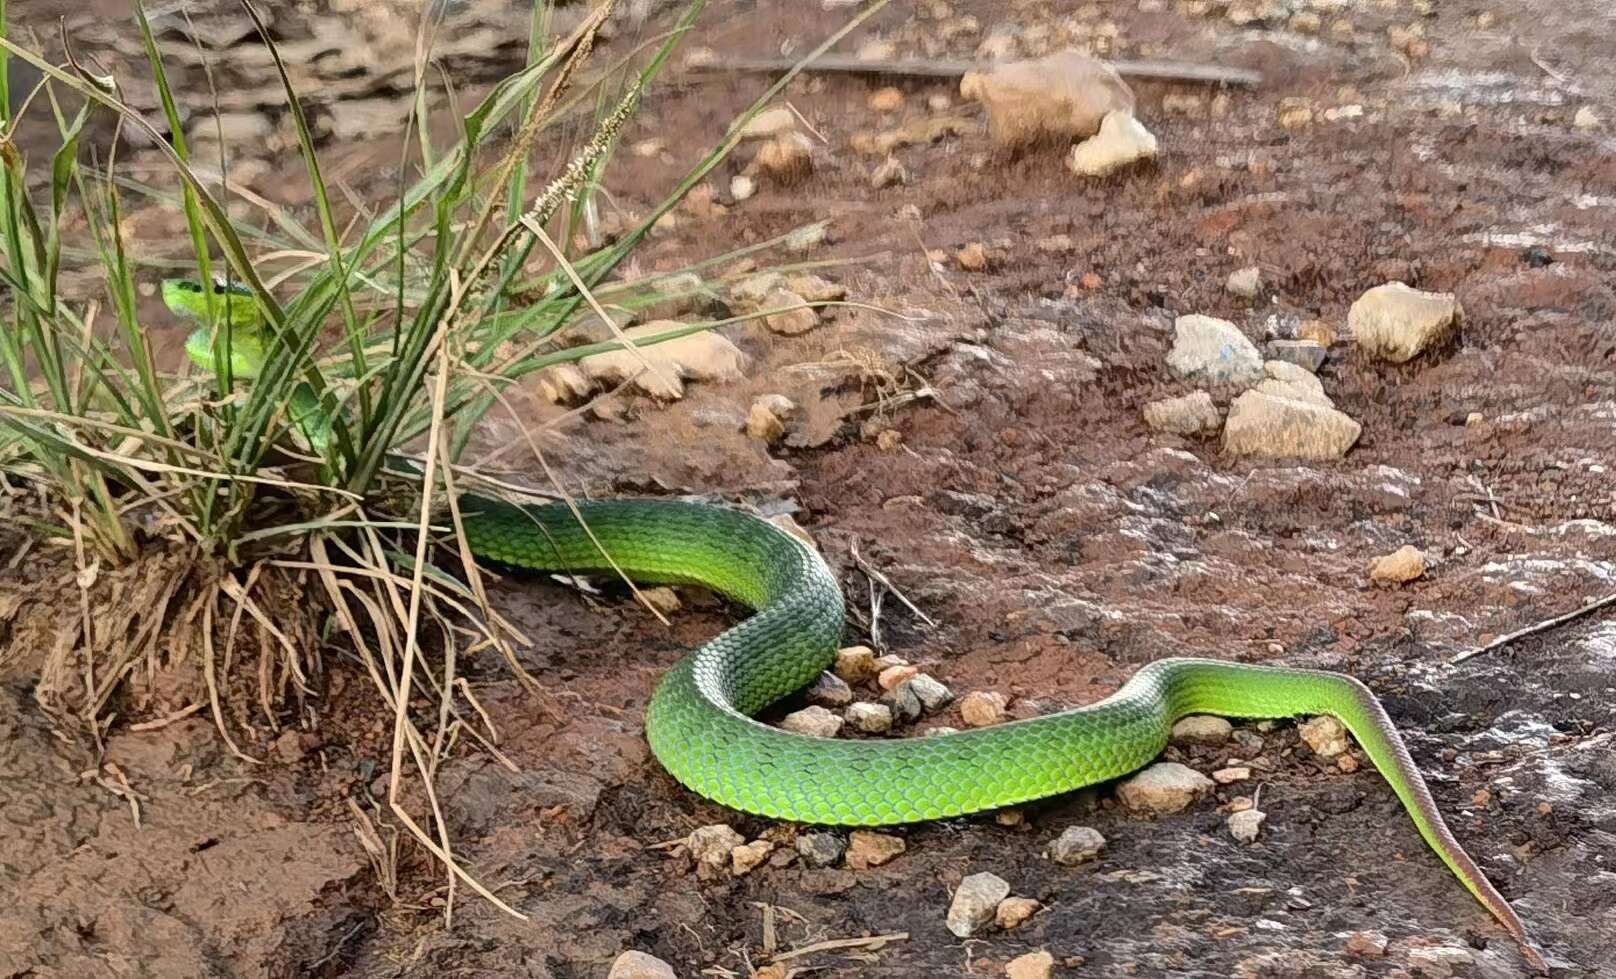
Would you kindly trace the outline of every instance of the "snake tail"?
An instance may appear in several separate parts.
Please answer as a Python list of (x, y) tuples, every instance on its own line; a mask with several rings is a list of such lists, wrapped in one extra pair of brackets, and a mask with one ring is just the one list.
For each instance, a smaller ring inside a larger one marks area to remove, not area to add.
[(1054, 714), (934, 737), (884, 740), (828, 739), (793, 733), (760, 723), (751, 716), (809, 683), (833, 662), (842, 632), (845, 608), (837, 582), (818, 552), (778, 527), (735, 510), (675, 501), (629, 500), (527, 506), (467, 496), (461, 504), (467, 543), (475, 554), (509, 568), (583, 574), (621, 574), (638, 583), (703, 585), (755, 610), (753, 615), (701, 646), (662, 677), (646, 710), (646, 731), (654, 756), (686, 788), (729, 807), (761, 816), (810, 824), (876, 826), (949, 818), (1048, 797), (1129, 774), (1149, 763), (1166, 747), (1173, 722), (1192, 713), (1256, 719), (1328, 714), (1344, 723), (1391, 786), (1428, 845), (1538, 964), (1521, 921), (1452, 834), (1390, 718), (1366, 686), (1345, 674), (1184, 658), (1151, 662), (1103, 701)]

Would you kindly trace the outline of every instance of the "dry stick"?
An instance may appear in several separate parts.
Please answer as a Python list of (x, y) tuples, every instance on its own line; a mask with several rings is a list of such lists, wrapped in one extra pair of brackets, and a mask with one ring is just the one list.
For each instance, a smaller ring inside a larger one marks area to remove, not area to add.
[[(991, 66), (963, 60), (900, 59), (896, 60), (862, 60), (855, 57), (826, 55), (813, 60), (802, 69), (808, 72), (867, 74), (907, 77), (956, 79)], [(1151, 81), (1169, 81), (1250, 86), (1258, 86), (1263, 78), (1257, 71), (1211, 65), (1150, 60), (1124, 60), (1107, 62), (1120, 76)], [(687, 61), (687, 66), (693, 70), (716, 72), (774, 72), (789, 70), (800, 64), (796, 59), (760, 57), (752, 58), (726, 56), (712, 61), (700, 59)]]
[(1459, 654), (1449, 661), (1449, 665), (1455, 665), (1469, 659), (1489, 652), (1528, 636), (1554, 628), (1609, 606), (1616, 605), (1616, 593), (1612, 593), (1565, 614), (1533, 624), (1500, 637), (1484, 645)]
[(772, 961), (777, 963), (820, 952), (856, 948), (866, 948), (872, 951), (878, 951), (890, 942), (907, 940), (910, 935), (906, 932), (897, 932), (871, 936), (863, 938), (841, 939), (822, 941), (785, 952), (773, 957)]

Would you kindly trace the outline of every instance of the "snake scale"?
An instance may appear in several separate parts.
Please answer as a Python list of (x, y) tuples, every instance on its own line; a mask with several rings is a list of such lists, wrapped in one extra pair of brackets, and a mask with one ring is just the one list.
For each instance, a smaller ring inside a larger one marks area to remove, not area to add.
[[(1504, 926), (1539, 972), (1545, 967), (1517, 915), (1452, 834), (1387, 712), (1366, 685), (1345, 674), (1190, 658), (1170, 658), (1145, 665), (1114, 694), (1094, 704), (1004, 724), (924, 738), (852, 740), (814, 737), (764, 725), (753, 715), (810, 683), (833, 663), (844, 626), (844, 602), (834, 575), (816, 550), (774, 524), (735, 509), (655, 498), (526, 506), (466, 493), (459, 499), (466, 543), (478, 558), (509, 568), (538, 572), (623, 575), (638, 583), (702, 585), (755, 611), (681, 660), (657, 683), (645, 715), (645, 733), (656, 759), (679, 782), (699, 795), (743, 812), (809, 824), (869, 826), (911, 823), (966, 815), (1057, 795), (1136, 772), (1166, 748), (1173, 723), (1193, 713), (1260, 719), (1329, 714), (1344, 724), (1397, 795), (1425, 841), (1476, 899)], [(238, 298), (233, 304), (232, 371), (252, 378), (266, 343)], [(203, 321), (203, 285), (168, 279), (162, 293), (171, 310)], [(306, 438), (317, 443), (324, 434), (306, 393), (292, 399)], [(187, 351), (202, 369), (211, 368), (211, 330), (204, 325), (191, 335)], [(221, 296), (240, 297), (233, 287), (216, 285)]]

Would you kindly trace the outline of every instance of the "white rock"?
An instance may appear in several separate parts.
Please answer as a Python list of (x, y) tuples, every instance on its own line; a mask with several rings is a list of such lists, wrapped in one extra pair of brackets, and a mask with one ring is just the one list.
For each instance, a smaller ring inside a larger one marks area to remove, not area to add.
[(846, 708), (846, 718), (856, 729), (868, 733), (881, 733), (891, 730), (893, 720), (891, 712), (887, 705), (865, 702), (855, 702)]
[(1573, 116), (1573, 126), (1578, 129), (1586, 131), (1596, 130), (1602, 127), (1603, 123), (1599, 115), (1589, 106), (1584, 106), (1579, 108)]
[(953, 897), (946, 920), (949, 931), (959, 937), (969, 937), (993, 920), (998, 904), (1009, 896), (1010, 886), (1006, 881), (992, 873), (982, 872), (967, 876), (961, 882)]
[(814, 705), (789, 714), (781, 719), (780, 726), (784, 730), (807, 735), (826, 738), (833, 738), (839, 733), (843, 724), (843, 719), (821, 706)]
[(731, 196), (738, 202), (746, 200), (755, 195), (757, 187), (755, 179), (745, 174), (737, 174), (731, 178), (730, 187)]
[(1171, 729), (1170, 740), (1176, 744), (1218, 745), (1227, 741), (1233, 732), (1232, 724), (1224, 718), (1211, 715), (1190, 715), (1176, 722)]
[(1232, 836), (1239, 842), (1250, 843), (1257, 839), (1261, 825), (1266, 820), (1266, 814), (1256, 809), (1248, 809), (1231, 814), (1228, 818), (1227, 824)]
[(1157, 139), (1131, 113), (1118, 110), (1108, 113), (1102, 122), (1098, 133), (1073, 147), (1067, 159), (1068, 168), (1080, 176), (1100, 177), (1142, 160), (1155, 158), (1158, 151)]
[(1152, 765), (1118, 786), (1117, 793), (1124, 805), (1133, 810), (1163, 814), (1181, 811), (1212, 790), (1215, 783), (1199, 772), (1175, 762), (1161, 762)]
[(724, 868), (729, 864), (731, 851), (746, 842), (744, 837), (726, 824), (713, 824), (698, 828), (689, 835), (685, 845), (698, 864), (711, 868)]
[(1085, 826), (1072, 826), (1066, 828), (1056, 840), (1052, 841), (1045, 851), (1045, 855), (1054, 862), (1068, 866), (1074, 866), (1096, 859), (1103, 850), (1106, 844), (1104, 837), (1095, 829)]
[(677, 979), (677, 975), (671, 966), (662, 960), (646, 953), (631, 949), (622, 953), (615, 959), (606, 979)]
[(1311, 719), (1299, 726), (1299, 734), (1315, 753), (1325, 758), (1332, 758), (1347, 751), (1350, 746), (1348, 733), (1343, 725), (1334, 717), (1322, 715)]
[(1463, 310), (1452, 293), (1435, 293), (1416, 290), (1400, 282), (1392, 282), (1366, 290), (1348, 311), (1348, 324), (1356, 343), (1369, 354), (1392, 363), (1404, 363), (1449, 337), (1463, 322)]
[(1251, 776), (1251, 768), (1243, 766), (1232, 766), (1216, 770), (1212, 774), (1213, 780), (1219, 784), (1232, 784), (1236, 782), (1249, 780)]
[(1148, 402), (1143, 409), (1144, 420), (1151, 429), (1164, 433), (1185, 436), (1216, 433), (1222, 423), (1222, 419), (1209, 393), (1202, 391), (1196, 391), (1187, 395)]
[(742, 139), (771, 138), (794, 132), (797, 127), (797, 118), (790, 108), (778, 107), (761, 112), (744, 126), (741, 133)]
[(1334, 403), (1326, 394), (1321, 380), (1307, 369), (1285, 361), (1271, 360), (1264, 364), (1266, 378), (1258, 384), (1255, 390), (1278, 397), (1289, 398), (1320, 405), (1327, 408), (1334, 408)]
[(1167, 358), (1168, 367), (1180, 376), (1212, 383), (1254, 384), (1264, 378), (1263, 359), (1254, 344), (1231, 322), (1203, 315), (1189, 314), (1176, 318), (1174, 344)]
[(1226, 288), (1230, 294), (1240, 298), (1251, 299), (1257, 298), (1262, 291), (1261, 270), (1256, 265), (1233, 271), (1227, 279)]
[(1045, 949), (1017, 956), (1005, 965), (1006, 979), (1050, 979), (1053, 973), (1054, 961), (1053, 955)]
[(1361, 435), (1361, 425), (1337, 409), (1309, 401), (1252, 390), (1241, 394), (1232, 404), (1223, 429), (1223, 449), (1233, 454), (1266, 458), (1337, 459), (1343, 457)]

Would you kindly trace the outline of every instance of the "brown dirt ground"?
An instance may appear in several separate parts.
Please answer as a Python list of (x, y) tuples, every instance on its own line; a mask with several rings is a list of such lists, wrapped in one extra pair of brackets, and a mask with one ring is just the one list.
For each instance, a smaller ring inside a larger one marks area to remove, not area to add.
[[(756, 502), (791, 500), (861, 608), (868, 586), (849, 558), (854, 546), (940, 624), (931, 630), (887, 601), (884, 643), (959, 690), (1000, 689), (1028, 714), (1103, 697), (1145, 661), (1176, 653), (1346, 669), (1381, 693), (1453, 825), (1568, 978), (1616, 972), (1616, 768), (1611, 759), (1616, 628), (1607, 612), (1454, 668), (1448, 655), (1616, 587), (1616, 219), (1616, 143), (1569, 123), (1584, 103), (1616, 123), (1611, 10), (1590, 0), (1525, 11), (1491, 0), (1445, 3), (1424, 19), (1400, 1), (1351, 10), (1356, 39), (1313, 38), (1196, 15), (1175, 4), (1047, 5), (986, 0), (952, 5), (980, 26), (935, 49), (965, 55), (999, 23), (1114, 22), (1121, 51), (1260, 67), (1269, 80), (1258, 92), (1231, 92), (1227, 115), (1168, 112), (1169, 85), (1137, 84), (1141, 117), (1164, 145), (1160, 164), (1100, 182), (1078, 183), (1053, 149), (1006, 156), (980, 130), (898, 152), (913, 182), (876, 192), (851, 137), (892, 125), (866, 107), (870, 79), (802, 79), (789, 98), (823, 138), (814, 177), (726, 208), (728, 175), (714, 182), (718, 207), (686, 208), (637, 261), (660, 269), (829, 217), (832, 240), (813, 256), (860, 259), (833, 272), (857, 298), (904, 314), (845, 313), (800, 339), (734, 330), (756, 362), (746, 382), (703, 387), (667, 409), (630, 398), (625, 421), (577, 419), (542, 435), (552, 462), (589, 493), (694, 492)], [(524, 664), (569, 707), (564, 722), (544, 716), (496, 661), (467, 666), (518, 774), (467, 748), (442, 773), (458, 855), (529, 918), (518, 922), (463, 894), (446, 931), (441, 875), (407, 844), (393, 901), (357, 843), (348, 801), (375, 811), (388, 728), (355, 664), (334, 662), (317, 724), (245, 747), (270, 763), (246, 768), (195, 718), (154, 732), (113, 731), (107, 754), (140, 796), (140, 821), (31, 710), (24, 677), (0, 690), (0, 976), (601, 976), (623, 948), (647, 949), (688, 975), (744, 975), (765, 961), (762, 907), (777, 907), (779, 947), (903, 931), (904, 941), (790, 960), (823, 976), (996, 976), (1015, 954), (1047, 947), (1069, 976), (1411, 976), (1410, 950), (1449, 943), (1474, 954), (1455, 975), (1521, 975), (1510, 941), (1432, 857), (1374, 770), (1342, 775), (1301, 747), (1289, 724), (1264, 736), (1263, 838), (1236, 845), (1211, 801), (1151, 822), (1121, 812), (1104, 787), (1030, 807), (1017, 827), (982, 818), (908, 828), (905, 855), (859, 874), (773, 862), (740, 879), (705, 882), (659, 844), (721, 820), (754, 837), (769, 827), (684, 793), (648, 755), (639, 719), (655, 678), (730, 616), (698, 601), (665, 628), (617, 594), (594, 606), (545, 581), (500, 585), (499, 604), (536, 641)], [(1145, 430), (1141, 405), (1184, 388), (1162, 367), (1175, 314), (1226, 316), (1260, 339), (1268, 317), (1319, 317), (1338, 325), (1361, 290), (1391, 278), (1459, 294), (1468, 318), (1456, 342), (1403, 368), (1371, 363), (1338, 344), (1320, 377), (1365, 435), (1340, 464), (1258, 464)], [(673, 72), (627, 140), (662, 139), (662, 154), (624, 154), (608, 181), (619, 207), (641, 210), (718, 136), (758, 83)], [(801, 50), (840, 23), (841, 9), (768, 1), (714, 5), (700, 42), (721, 51)], [(1019, 931), (960, 941), (942, 927), (953, 885), (985, 869), (1047, 907)], [(939, 394), (886, 413), (855, 413), (874, 393), (835, 361), (838, 350), (916, 372)], [(736, 431), (752, 396), (771, 390), (810, 406), (807, 423), (772, 453)], [(888, 9), (868, 29), (915, 51), (954, 24), (926, 4)], [(1111, 841), (1103, 860), (1070, 870), (1040, 859), (1043, 843), (1073, 822), (1095, 826)], [(1408, 542), (1434, 558), (1426, 577), (1396, 590), (1368, 586), (1365, 563)], [(1283, 98), (1365, 106), (1365, 116), (1285, 130), (1276, 120)], [(978, 241), (1005, 250), (992, 272), (931, 267), (923, 251)], [(1420, 20), (1432, 51), (1410, 63), (1387, 45), (1386, 27)], [(1256, 263), (1269, 289), (1255, 305), (1223, 291), (1228, 272)], [(1389, 935), (1387, 956), (1356, 959), (1343, 946), (1357, 929)], [(905, 83), (907, 120), (950, 85)], [(360, 172), (389, 148), (332, 147)], [(560, 414), (536, 397), (520, 401), (528, 425)], [(883, 451), (872, 436), (889, 426), (902, 442)], [(1208, 770), (1237, 748), (1190, 757)], [(1054, 234), (1071, 237), (1069, 251), (1036, 247)]]

